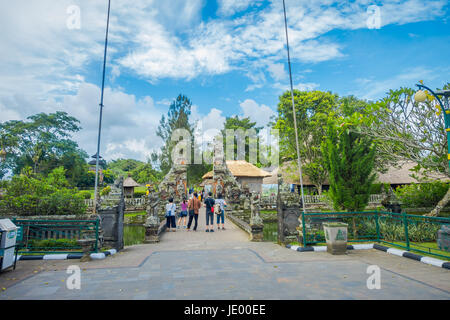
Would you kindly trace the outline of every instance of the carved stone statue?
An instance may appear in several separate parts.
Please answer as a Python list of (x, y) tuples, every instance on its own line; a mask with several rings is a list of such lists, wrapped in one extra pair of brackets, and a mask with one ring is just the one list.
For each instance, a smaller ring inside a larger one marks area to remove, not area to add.
[(147, 219), (144, 225), (146, 230), (145, 235), (145, 242), (150, 243), (159, 242), (158, 232), (160, 221), (158, 214), (159, 209), (160, 205), (160, 194), (152, 188), (149, 193), (147, 197), (148, 201), (146, 209), (147, 213)]

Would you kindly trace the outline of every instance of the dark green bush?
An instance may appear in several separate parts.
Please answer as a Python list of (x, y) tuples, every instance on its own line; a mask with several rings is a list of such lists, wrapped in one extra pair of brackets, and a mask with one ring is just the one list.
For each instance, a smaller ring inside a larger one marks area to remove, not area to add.
[(435, 181), (430, 183), (413, 184), (401, 186), (394, 191), (396, 195), (404, 207), (416, 208), (425, 207), (434, 207), (444, 196), (448, 190), (450, 184), (443, 182), (439, 181)]
[(74, 247), (78, 247), (77, 240), (75, 239), (46, 239), (44, 240), (31, 240), (28, 246), (28, 248), (32, 250), (47, 249), (69, 249)]
[(83, 197), (83, 199), (91, 199), (92, 195), (91, 192), (90, 192), (86, 190), (82, 190), (84, 191), (79, 191), (78, 194), (79, 195)]
[(107, 186), (101, 190), (100, 194), (101, 196), (105, 196), (109, 195), (110, 191), (111, 193), (111, 187), (109, 186)]
[(146, 191), (135, 191), (133, 195), (134, 198), (141, 198), (141, 197), (146, 195)]
[(75, 189), (68, 189), (66, 186), (68, 185), (63, 167), (52, 170), (48, 177), (42, 177), (26, 175), (24, 174), (13, 176), (0, 203), (0, 210), (21, 216), (38, 215), (63, 215), (84, 214), (86, 210), (83, 196), (77, 194)]

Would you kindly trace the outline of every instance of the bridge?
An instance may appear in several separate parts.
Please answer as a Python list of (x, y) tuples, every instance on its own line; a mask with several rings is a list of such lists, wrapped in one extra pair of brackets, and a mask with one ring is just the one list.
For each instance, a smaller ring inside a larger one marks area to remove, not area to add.
[[(225, 223), (226, 230), (205, 233), (205, 211), (203, 207), (199, 214), (199, 226), (197, 232), (180, 229), (175, 232), (162, 233), (158, 243), (137, 245), (126, 247), (119, 253), (105, 259), (82, 262), (75, 260), (49, 261), (24, 261), (18, 264), (16, 271), (3, 272), (0, 276), (0, 287), (6, 288), (0, 294), (0, 300), (19, 299), (195, 299), (206, 300), (237, 299), (249, 300), (257, 299), (450, 299), (449, 271), (375, 250), (353, 250), (342, 256), (334, 256), (324, 252), (297, 252), (270, 242), (251, 242), (247, 233), (227, 219)], [(377, 265), (381, 270), (381, 290), (369, 290), (366, 284), (368, 278), (367, 267)], [(69, 265), (78, 265), (81, 270), (81, 288), (69, 290), (66, 285), (69, 276), (66, 271)]]

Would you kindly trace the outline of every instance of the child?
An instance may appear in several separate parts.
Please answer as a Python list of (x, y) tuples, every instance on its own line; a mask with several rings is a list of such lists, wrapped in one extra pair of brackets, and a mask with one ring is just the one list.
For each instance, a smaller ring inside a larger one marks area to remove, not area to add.
[(178, 221), (178, 228), (180, 228), (182, 219), (184, 220), (183, 227), (184, 228), (186, 228), (187, 212), (188, 205), (185, 198), (183, 198), (183, 200), (181, 204), (181, 210), (180, 217)]

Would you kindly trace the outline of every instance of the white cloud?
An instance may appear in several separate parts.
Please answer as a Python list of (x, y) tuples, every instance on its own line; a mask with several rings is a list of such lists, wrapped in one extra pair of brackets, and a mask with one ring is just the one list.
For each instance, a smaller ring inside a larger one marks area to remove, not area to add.
[[(153, 99), (147, 96), (141, 99), (116, 89), (106, 88), (103, 113), (101, 140), (101, 155), (108, 160), (112, 159), (118, 155), (144, 160), (154, 150), (159, 149), (162, 144), (161, 139), (156, 136), (156, 131), (162, 112), (154, 106)], [(43, 101), (34, 96), (21, 96), (17, 95), (9, 99), (0, 99), (1, 121), (14, 120), (22, 120), (31, 115), (41, 112), (51, 113), (57, 110), (64, 111), (78, 119), (83, 130), (73, 134), (73, 139), (78, 142), (79, 146), (91, 155), (96, 152), (98, 131), (100, 89), (97, 85), (82, 83), (76, 93), (72, 95), (66, 95), (60, 102), (50, 98)]]
[(268, 65), (268, 70), (272, 78), (277, 81), (280, 81), (287, 78), (287, 74), (284, 68), (284, 64), (280, 63), (272, 63)]
[[(309, 82), (305, 83), (300, 83), (294, 84), (294, 90), (296, 89), (302, 91), (310, 91), (315, 90), (320, 87), (320, 84), (319, 84), (312, 82)], [(280, 82), (273, 84), (273, 87), (283, 92), (289, 90), (290, 92), (290, 84), (288, 83), (278, 83)]]
[(259, 5), (261, 2), (261, 0), (218, 0), (218, 14), (220, 15), (227, 16), (231, 16), (238, 12), (240, 12), (246, 10), (249, 6), (254, 5)]
[(251, 120), (256, 122), (258, 126), (266, 126), (270, 120), (270, 119), (275, 113), (271, 108), (263, 104), (260, 105), (255, 101), (251, 99), (247, 99), (240, 104), (241, 110), (244, 117), (250, 117)]
[(413, 87), (420, 80), (424, 80), (425, 82), (429, 82), (437, 78), (439, 73), (435, 70), (419, 66), (417, 67), (411, 68), (384, 80), (378, 80), (363, 78), (355, 80), (357, 87), (356, 92), (352, 92), (350, 93), (363, 99), (374, 100), (378, 99), (386, 95), (390, 89), (402, 87)]

